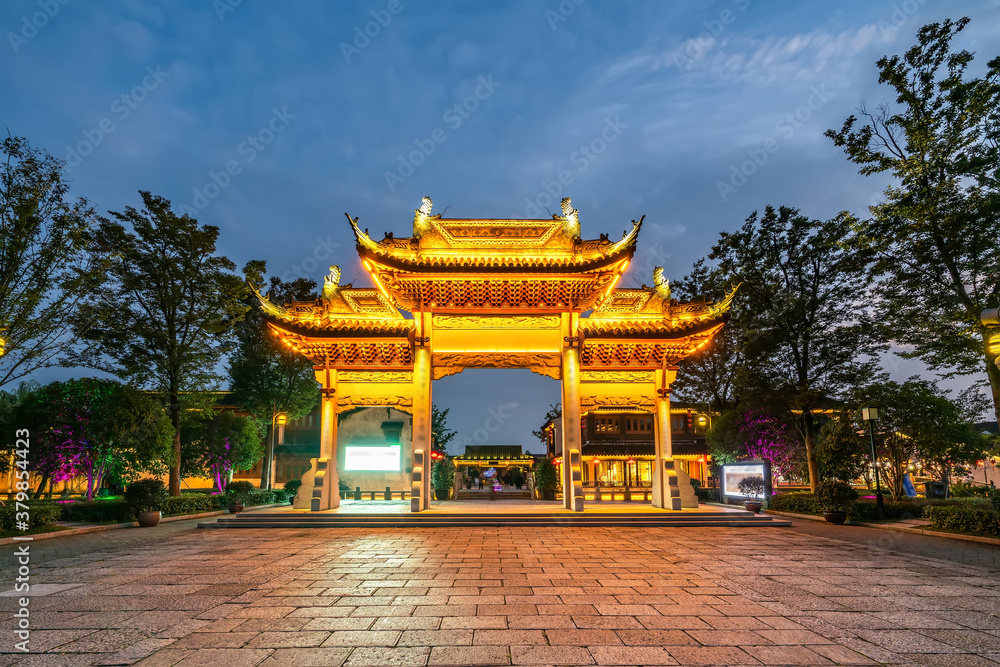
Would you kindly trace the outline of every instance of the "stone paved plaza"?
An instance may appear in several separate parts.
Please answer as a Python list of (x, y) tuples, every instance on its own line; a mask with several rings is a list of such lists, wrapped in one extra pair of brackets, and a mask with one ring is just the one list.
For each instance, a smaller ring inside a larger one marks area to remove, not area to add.
[[(794, 528), (501, 529), (197, 530), (194, 522), (179, 522), (152, 529), (130, 529), (35, 542), (32, 547), (31, 649), (40, 655), (11, 654), (15, 596), (0, 597), (5, 618), (0, 665), (294, 666), (299, 665), (862, 665), (867, 664), (1000, 665), (1000, 556), (994, 547), (859, 528), (797, 524)], [(3, 590), (13, 589), (12, 547), (3, 547)]]

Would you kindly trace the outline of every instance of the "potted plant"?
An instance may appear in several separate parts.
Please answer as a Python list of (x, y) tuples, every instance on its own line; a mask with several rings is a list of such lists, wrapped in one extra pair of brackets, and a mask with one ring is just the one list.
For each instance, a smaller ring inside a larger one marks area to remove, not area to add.
[(283, 488), (286, 493), (289, 504), (293, 504), (298, 491), (302, 484), (300, 479), (293, 479), (286, 482), (283, 486)]
[(745, 509), (754, 513), (759, 513), (762, 507), (760, 499), (766, 491), (764, 479), (760, 476), (751, 476), (741, 479), (738, 485), (740, 491), (752, 499), (744, 501), (744, 505)]
[(243, 480), (237, 481), (229, 482), (226, 487), (226, 496), (229, 512), (234, 514), (241, 513), (244, 509), (248, 495), (256, 489), (251, 482)]
[(162, 515), (162, 509), (167, 497), (167, 491), (162, 480), (154, 478), (146, 478), (130, 484), (124, 493), (124, 498), (132, 511), (141, 527), (153, 527), (159, 524)]
[(847, 518), (847, 512), (852, 502), (858, 498), (858, 494), (847, 482), (832, 480), (826, 480), (818, 483), (815, 495), (816, 501), (822, 511), (826, 521), (835, 524), (843, 524)]
[(435, 500), (448, 500), (450, 490), (454, 485), (455, 468), (453, 464), (449, 459), (445, 458), (434, 462), (432, 469), (432, 473), (431, 480), (435, 495)]
[(548, 459), (541, 459), (536, 463), (534, 472), (535, 480), (535, 487), (541, 492), (543, 500), (555, 500), (556, 489), (558, 485), (558, 481), (556, 469), (553, 463)]

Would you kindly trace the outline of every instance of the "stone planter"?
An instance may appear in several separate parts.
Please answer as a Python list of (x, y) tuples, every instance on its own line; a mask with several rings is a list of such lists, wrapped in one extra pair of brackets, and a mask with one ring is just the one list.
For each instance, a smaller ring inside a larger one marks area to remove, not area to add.
[(546, 489), (541, 490), (542, 500), (553, 501), (556, 499), (556, 491), (553, 489)]
[(449, 489), (435, 489), (434, 491), (435, 499), (439, 501), (448, 500), (449, 498)]
[(137, 512), (137, 520), (140, 527), (153, 527), (157, 526), (161, 519), (162, 515), (160, 511)]
[(744, 506), (746, 510), (752, 512), (755, 514), (759, 514), (762, 508), (762, 503), (758, 501), (748, 500), (744, 502)]
[(839, 525), (844, 524), (847, 518), (847, 513), (844, 511), (824, 511), (823, 515), (825, 520), (830, 523)]
[(235, 503), (228, 506), (228, 511), (233, 514), (241, 513), (244, 509), (244, 505), (241, 503)]

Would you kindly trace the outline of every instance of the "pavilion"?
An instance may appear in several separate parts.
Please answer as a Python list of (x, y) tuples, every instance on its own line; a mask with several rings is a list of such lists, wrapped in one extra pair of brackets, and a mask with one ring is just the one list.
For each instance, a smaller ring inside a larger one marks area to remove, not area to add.
[(377, 242), (348, 215), (362, 263), (376, 287), (366, 289), (340, 284), (340, 270), (332, 266), (319, 300), (276, 305), (258, 294), (270, 328), (286, 345), (312, 360), (322, 391), (320, 457), (312, 461), (300, 492), (311, 497), (311, 509), (317, 511), (339, 507), (338, 480), (337, 413), (361, 406), (390, 406), (412, 413), (411, 511), (420, 512), (430, 507), (431, 381), (471, 368), (525, 368), (561, 381), (563, 434), (562, 495), (565, 509), (582, 512), (580, 414), (599, 409), (652, 414), (655, 449), (651, 471), (653, 507), (679, 510), (681, 501), (672, 455), (669, 389), (679, 360), (709, 342), (725, 323), (733, 292), (720, 302), (678, 303), (659, 267), (653, 273), (653, 286), (630, 289), (616, 287), (633, 256), (643, 220), (634, 221), (616, 242), (604, 234), (593, 240), (581, 239), (579, 214), (568, 198), (561, 201), (561, 214), (546, 220), (450, 219), (432, 213), (432, 202), (426, 196), (413, 218), (411, 234), (397, 238), (389, 231)]

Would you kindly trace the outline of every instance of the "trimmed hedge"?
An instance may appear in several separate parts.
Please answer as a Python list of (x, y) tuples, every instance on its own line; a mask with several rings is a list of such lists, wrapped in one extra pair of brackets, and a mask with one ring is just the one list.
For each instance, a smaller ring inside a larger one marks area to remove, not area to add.
[(937, 528), (967, 532), (989, 536), (1000, 536), (1000, 513), (982, 504), (963, 504), (944, 506), (934, 506), (926, 508), (926, 515), (930, 520), (931, 526)]
[(815, 514), (822, 513), (812, 493), (783, 493), (772, 497), (769, 504), (769, 508), (774, 510), (794, 513)]
[[(984, 508), (989, 508), (988, 502), (982, 498), (967, 498), (943, 500), (930, 500), (922, 499), (894, 501), (886, 499), (880, 516), (876, 502), (872, 500), (857, 500), (851, 504), (848, 514), (852, 521), (865, 522), (884, 520), (899, 520), (925, 517), (928, 510), (933, 507), (949, 507), (958, 506)], [(785, 493), (774, 497), (771, 502), (771, 510), (808, 514), (822, 514), (822, 509), (811, 493)]]
[(695, 490), (697, 496), (700, 501), (704, 502), (717, 501), (718, 499), (718, 493), (717, 489), (696, 487)]
[[(42, 527), (54, 524), (60, 517), (60, 508), (52, 503), (28, 503), (28, 516), (29, 529)], [(16, 527), (16, 515), (18, 511), (15, 502), (9, 501), (0, 507), (0, 532), (14, 531)]]
[[(119, 499), (83, 501), (61, 504), (57, 507), (61, 511), (60, 520), (87, 523), (121, 523), (134, 521), (135, 517), (126, 501)], [(185, 493), (178, 497), (168, 497), (163, 506), (163, 516), (179, 516), (220, 510), (228, 507), (228, 499), (223, 494), (209, 495), (202, 493)], [(246, 506), (251, 506), (287, 502), (287, 495), (284, 490), (264, 491), (256, 489), (247, 495)]]
[(111, 499), (109, 500), (81, 501), (60, 504), (61, 514), (61, 521), (88, 523), (121, 523), (135, 521), (133, 513), (127, 502), (121, 499)]

